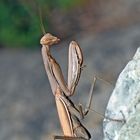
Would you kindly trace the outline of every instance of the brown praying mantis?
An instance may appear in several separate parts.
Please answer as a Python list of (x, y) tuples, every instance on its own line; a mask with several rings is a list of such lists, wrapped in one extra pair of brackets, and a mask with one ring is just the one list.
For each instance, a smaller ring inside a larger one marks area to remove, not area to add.
[(91, 88), (89, 94), (89, 99), (87, 105), (87, 106), (84, 111), (82, 107), (80, 104), (77, 108), (69, 97), (73, 95), (74, 95), (76, 86), (77, 86), (81, 73), (83, 61), (83, 55), (80, 46), (74, 41), (71, 42), (69, 46), (69, 50), (68, 71), (68, 80), (66, 85), (66, 83), (63, 76), (62, 71), (59, 65), (56, 61), (52, 56), (50, 50), (51, 46), (58, 43), (60, 39), (54, 36), (49, 33), (47, 33), (41, 38), (40, 42), (42, 46), (42, 55), (45, 68), (51, 87), (53, 94), (55, 97), (56, 104), (59, 117), (64, 136), (54, 136), (54, 139), (75, 140), (90, 140), (91, 136), (87, 129), (81, 124), (80, 119), (84, 118), (88, 113), (91, 105), (91, 101), (93, 94), (93, 89), (95, 84), (96, 78), (94, 76), (94, 80), (91, 86)]

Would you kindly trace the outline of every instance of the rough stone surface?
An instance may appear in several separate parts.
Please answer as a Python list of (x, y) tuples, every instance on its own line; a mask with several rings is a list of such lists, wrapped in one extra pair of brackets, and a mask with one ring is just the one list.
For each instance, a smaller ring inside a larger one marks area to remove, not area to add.
[(121, 131), (119, 131), (118, 137), (117, 139), (117, 136), (115, 140), (139, 140), (140, 138), (140, 129), (139, 131), (140, 127), (140, 106), (136, 108), (136, 112), (129, 117), (126, 124), (121, 128)]
[[(136, 53), (132, 60), (129, 62), (121, 73), (118, 79), (114, 90), (109, 101), (105, 115), (107, 119), (104, 119), (104, 140), (136, 140), (140, 139), (140, 130), (139, 132), (140, 124), (140, 76), (140, 48), (138, 48)], [(114, 121), (117, 120), (125, 120), (125, 122), (123, 121)], [(110, 119), (115, 119), (113, 120)]]

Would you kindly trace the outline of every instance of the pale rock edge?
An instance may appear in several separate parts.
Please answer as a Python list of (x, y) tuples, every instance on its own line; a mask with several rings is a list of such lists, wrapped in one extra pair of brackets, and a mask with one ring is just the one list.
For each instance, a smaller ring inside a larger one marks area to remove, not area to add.
[[(136, 52), (132, 60), (128, 62), (128, 63), (124, 69), (119, 76), (115, 87), (108, 103), (107, 108), (105, 113), (106, 119), (104, 119), (103, 124), (104, 140), (140, 140), (140, 47), (139, 47)], [(125, 119), (126, 122), (113, 121), (111, 119), (122, 120)], [(109, 119), (107, 118), (112, 118), (110, 119)]]

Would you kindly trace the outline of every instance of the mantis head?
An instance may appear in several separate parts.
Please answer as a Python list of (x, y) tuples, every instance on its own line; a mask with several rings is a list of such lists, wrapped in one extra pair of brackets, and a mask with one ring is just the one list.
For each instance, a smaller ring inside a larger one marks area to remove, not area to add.
[(46, 34), (41, 38), (40, 43), (42, 45), (46, 45), (50, 46), (56, 44), (60, 41), (60, 39), (54, 36), (49, 33)]

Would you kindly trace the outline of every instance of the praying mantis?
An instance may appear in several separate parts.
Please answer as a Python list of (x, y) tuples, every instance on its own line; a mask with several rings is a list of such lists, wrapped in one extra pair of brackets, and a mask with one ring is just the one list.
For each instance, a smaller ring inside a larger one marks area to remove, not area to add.
[(90, 140), (91, 136), (87, 129), (81, 124), (80, 119), (83, 119), (88, 113), (91, 105), (91, 101), (93, 94), (93, 89), (95, 84), (96, 78), (95, 76), (94, 79), (90, 89), (89, 95), (89, 99), (87, 105), (87, 106), (84, 110), (81, 105), (75, 106), (75, 105), (70, 98), (70, 96), (74, 95), (76, 86), (78, 84), (82, 69), (83, 60), (83, 56), (82, 51), (80, 47), (75, 41), (71, 41), (70, 46), (69, 44), (68, 73), (68, 78), (67, 83), (65, 82), (61, 68), (55, 59), (51, 54), (50, 48), (51, 50), (52, 45), (57, 44), (60, 40), (60, 39), (54, 36), (49, 33), (47, 33), (41, 38), (40, 43), (42, 46), (42, 55), (45, 68), (49, 80), (53, 95), (54, 95), (57, 108), (58, 114), (63, 132), (64, 136), (54, 136), (54, 140), (60, 139), (65, 140)]

